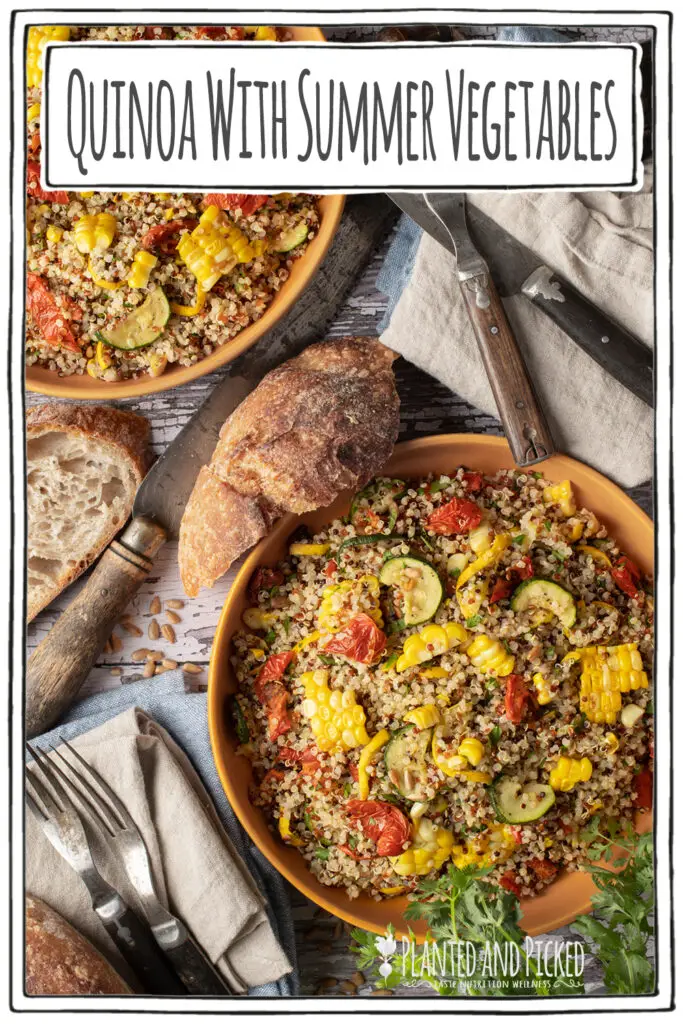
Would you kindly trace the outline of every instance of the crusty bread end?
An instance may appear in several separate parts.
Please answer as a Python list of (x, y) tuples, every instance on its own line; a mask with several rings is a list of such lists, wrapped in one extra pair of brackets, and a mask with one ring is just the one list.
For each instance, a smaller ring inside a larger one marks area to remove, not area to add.
[(136, 491), (148, 468), (149, 425), (146, 419), (134, 413), (107, 407), (49, 403), (27, 411), (28, 617), (29, 622), (93, 562), (122, 527), (130, 514)]

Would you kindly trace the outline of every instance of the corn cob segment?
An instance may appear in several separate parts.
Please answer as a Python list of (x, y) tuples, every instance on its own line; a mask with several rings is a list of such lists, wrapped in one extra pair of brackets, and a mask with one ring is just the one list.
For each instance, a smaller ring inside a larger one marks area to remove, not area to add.
[(365, 727), (366, 718), (364, 709), (357, 703), (353, 689), (331, 690), (328, 685), (329, 673), (325, 670), (303, 673), (300, 679), (304, 686), (304, 700), (302, 704), (302, 712), (308, 720), (318, 747), (321, 751), (340, 750), (344, 751), (369, 744), (370, 740)]
[(450, 622), (443, 625), (430, 624), (417, 633), (410, 636), (405, 640), (402, 653), (397, 660), (395, 668), (397, 672), (402, 672), (409, 668), (430, 660), (469, 640), (469, 634), (461, 624), (454, 622)]
[(610, 647), (587, 647), (570, 653), (563, 660), (567, 662), (579, 660), (582, 668), (580, 679), (580, 707), (590, 722), (614, 724), (622, 705), (621, 694), (643, 688), (647, 688), (649, 684), (636, 643), (629, 643)]
[(393, 869), (398, 876), (424, 875), (434, 870), (439, 870), (450, 856), (453, 848), (454, 838), (453, 833), (436, 825), (430, 820), (426, 818), (421, 818), (415, 830), (411, 846), (401, 854), (390, 858)]
[(80, 217), (74, 225), (74, 238), (76, 246), (81, 253), (88, 254), (96, 249), (101, 250), (109, 248), (115, 236), (117, 227), (116, 217), (107, 213), (101, 213), (96, 215), (91, 214)]
[(516, 844), (514, 836), (509, 826), (496, 824), (486, 831), (469, 839), (466, 845), (454, 844), (452, 852), (452, 860), (456, 867), (462, 868), (472, 865), (483, 867), (504, 862), (511, 854)]
[(53, 41), (68, 41), (70, 34), (70, 28), (64, 25), (58, 26), (43, 25), (30, 27), (28, 33), (26, 65), (27, 84), (29, 88), (39, 86), (42, 80), (43, 72), (43, 53), (46, 43)]
[(499, 677), (503, 677), (509, 675), (514, 671), (515, 659), (513, 655), (507, 653), (501, 642), (484, 634), (480, 634), (467, 648), (467, 653), (473, 665), (483, 673)]
[(205, 292), (209, 292), (222, 275), (234, 268), (237, 263), (246, 263), (252, 260), (262, 251), (261, 247), (254, 247), (243, 232), (225, 216), (218, 206), (211, 205), (202, 213), (198, 225), (193, 231), (182, 234), (177, 247), (178, 253)]
[(558, 790), (565, 792), (572, 790), (577, 783), (590, 780), (592, 773), (592, 762), (586, 757), (576, 759), (565, 757), (560, 757), (557, 763), (549, 774), (549, 782), (553, 790)]
[(148, 285), (151, 272), (153, 268), (157, 265), (158, 259), (151, 253), (145, 250), (140, 250), (135, 254), (127, 284), (132, 288), (143, 288)]

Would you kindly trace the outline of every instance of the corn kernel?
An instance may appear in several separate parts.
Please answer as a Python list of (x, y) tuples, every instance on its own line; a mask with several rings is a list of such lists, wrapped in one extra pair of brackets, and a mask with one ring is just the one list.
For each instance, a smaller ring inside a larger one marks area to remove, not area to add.
[(256, 630), (268, 629), (278, 619), (274, 613), (266, 612), (257, 607), (252, 607), (245, 610), (242, 615), (243, 622), (249, 629)]
[(27, 122), (30, 122), (39, 116), (41, 111), (41, 103), (34, 103), (28, 108), (27, 113)]
[(259, 41), (277, 41), (277, 33), (275, 28), (271, 26), (258, 26), (255, 35), (255, 39)]
[(567, 517), (573, 516), (576, 512), (576, 507), (571, 484), (569, 480), (565, 480), (557, 484), (548, 486), (544, 489), (543, 498), (546, 504), (555, 504), (559, 506), (561, 512)]
[(542, 674), (537, 672), (533, 675), (532, 679), (536, 692), (536, 698), (539, 705), (545, 705), (551, 702), (553, 698), (553, 693), (547, 680)]
[(59, 242), (64, 234), (64, 230), (60, 227), (58, 225), (50, 224), (46, 231), (46, 237), (48, 241), (55, 244)]
[(474, 768), (478, 765), (484, 756), (485, 748), (479, 739), (474, 737), (466, 737), (460, 744), (458, 750), (458, 754), (466, 759)]
[(450, 856), (453, 849), (454, 839), (453, 833), (438, 826), (429, 819), (421, 818), (415, 829), (411, 846), (401, 854), (390, 859), (394, 872), (400, 876), (419, 875), (425, 875), (434, 870), (439, 870)]

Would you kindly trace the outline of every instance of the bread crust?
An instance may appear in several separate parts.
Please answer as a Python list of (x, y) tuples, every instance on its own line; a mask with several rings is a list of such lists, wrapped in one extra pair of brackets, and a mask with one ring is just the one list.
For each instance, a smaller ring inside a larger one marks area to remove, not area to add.
[[(179, 561), (182, 581), (187, 594), (194, 597), (201, 586), (210, 586), (244, 552), (266, 533), (273, 520), (286, 511), (300, 514), (330, 504), (343, 489), (363, 486), (389, 458), (399, 430), (399, 402), (391, 366), (395, 355), (373, 338), (345, 338), (310, 346), (302, 354), (271, 371), (225, 422), (209, 466), (205, 467), (188, 504), (180, 531)], [(211, 521), (217, 513), (209, 497), (208, 476), (214, 477), (213, 496), (220, 494), (224, 509), (228, 492), (239, 495), (244, 526), (220, 531), (203, 528), (202, 520)], [(259, 518), (267, 521), (258, 531), (253, 528)]]
[[(26, 412), (26, 431), (27, 441), (52, 432), (58, 432), (95, 442), (99, 445), (115, 449), (118, 457), (127, 463), (136, 482), (136, 490), (142, 481), (150, 465), (149, 440), (151, 427), (145, 418), (135, 413), (113, 407), (76, 405), (61, 403), (48, 403), (30, 408)], [(41, 600), (30, 590), (27, 596), (27, 621), (29, 622), (63, 590), (73, 582), (94, 562), (121, 528), (116, 526), (100, 545), (94, 546), (78, 564), (62, 574), (53, 591)], [(130, 515), (132, 500), (126, 514)]]
[(131, 994), (131, 989), (98, 950), (53, 909), (41, 900), (26, 894), (26, 943), (25, 982), (26, 994), (30, 996), (49, 995), (98, 995)]

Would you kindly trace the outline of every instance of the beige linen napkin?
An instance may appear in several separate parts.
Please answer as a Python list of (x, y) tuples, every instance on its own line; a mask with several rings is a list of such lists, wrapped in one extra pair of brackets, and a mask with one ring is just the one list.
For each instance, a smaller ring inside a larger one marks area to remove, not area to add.
[[(125, 803), (145, 839), (159, 898), (185, 922), (199, 944), (237, 992), (273, 981), (292, 969), (274, 934), (264, 910), (264, 903), (246, 868), (221, 825), (209, 797), (186, 755), (166, 732), (139, 709), (132, 708), (71, 742), (103, 776)], [(32, 813), (26, 812), (26, 890), (51, 905), (106, 954), (123, 976), (130, 980), (130, 972), (92, 909), (87, 888), (46, 839)], [(122, 866), (93, 831), (93, 858), (104, 876), (142, 916), (141, 908)]]
[[(469, 195), (467, 200), (490, 216), (596, 304), (652, 348), (654, 336), (653, 307), (653, 214), (649, 180), (641, 193), (490, 193)], [(653, 412), (603, 370), (525, 297), (515, 296), (503, 302), (549, 421), (558, 451), (573, 455), (630, 488), (652, 476)], [(457, 282), (454, 262), (437, 242), (424, 234), (419, 246), (414, 269), (381, 340), (487, 413), (498, 415)]]

